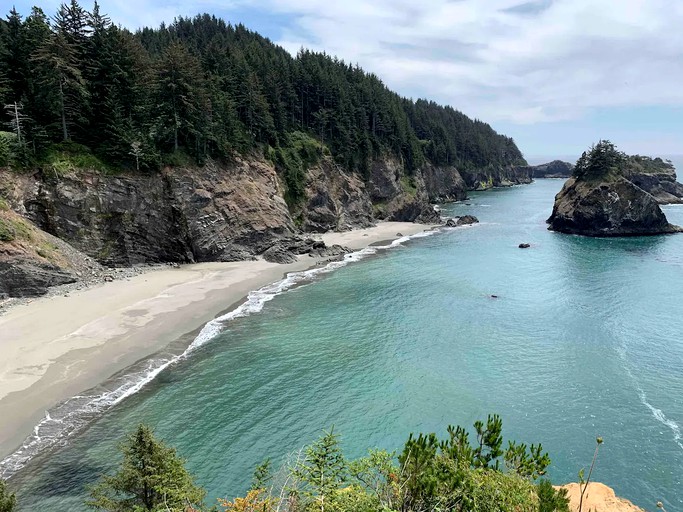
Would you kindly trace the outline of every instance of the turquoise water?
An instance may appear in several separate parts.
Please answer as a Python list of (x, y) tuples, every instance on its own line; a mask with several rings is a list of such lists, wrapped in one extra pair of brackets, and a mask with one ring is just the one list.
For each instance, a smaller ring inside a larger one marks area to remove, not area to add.
[[(411, 430), (444, 432), (449, 423), (468, 425), (492, 411), (503, 415), (505, 436), (527, 442), (542, 442), (553, 458), (552, 478), (559, 482), (576, 480), (577, 471), (590, 463), (596, 435), (605, 437), (594, 478), (615, 488), (617, 493), (647, 507), (662, 499), (672, 511), (683, 508), (683, 339), (683, 236), (612, 240), (575, 237), (547, 232), (545, 222), (562, 181), (542, 180), (533, 185), (473, 194), (468, 202), (443, 207), (451, 214), (473, 213), (483, 222), (477, 227), (447, 231), (391, 249), (318, 278), (314, 282), (277, 296), (260, 313), (231, 321), (227, 330), (188, 359), (164, 371), (150, 386), (116, 406), (58, 452), (37, 459), (10, 481), (19, 493), (21, 510), (81, 510), (85, 485), (117, 464), (116, 443), (138, 422), (150, 423), (161, 437), (176, 446), (211, 498), (243, 494), (256, 464), (268, 457), (284, 456), (316, 438), (325, 427), (336, 426), (348, 457), (361, 456), (367, 447), (400, 448)], [(670, 221), (683, 224), (683, 207), (666, 207)], [(532, 249), (518, 250), (519, 242), (531, 242)]]

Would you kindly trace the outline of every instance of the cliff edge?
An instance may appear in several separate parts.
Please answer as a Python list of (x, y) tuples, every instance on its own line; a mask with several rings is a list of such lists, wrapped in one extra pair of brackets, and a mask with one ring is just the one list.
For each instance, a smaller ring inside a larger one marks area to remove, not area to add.
[[(596, 482), (590, 482), (585, 493), (582, 506), (583, 511), (600, 512), (646, 512), (627, 500), (617, 497), (614, 490), (604, 484)], [(570, 510), (573, 512), (578, 512), (580, 500), (581, 490), (578, 483), (572, 483), (560, 487), (567, 490), (570, 501)]]

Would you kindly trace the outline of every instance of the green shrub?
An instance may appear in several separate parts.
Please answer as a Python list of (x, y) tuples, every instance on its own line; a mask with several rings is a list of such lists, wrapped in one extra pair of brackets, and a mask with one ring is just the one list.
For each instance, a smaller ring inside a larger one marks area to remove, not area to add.
[(283, 144), (275, 148), (268, 148), (266, 155), (275, 165), (276, 169), (283, 178), (285, 185), (285, 199), (292, 210), (297, 207), (305, 199), (306, 171), (318, 163), (323, 155), (329, 154), (319, 142), (303, 132), (296, 131), (287, 135)]
[(469, 512), (537, 512), (539, 500), (533, 484), (528, 480), (516, 475), (493, 470), (471, 470), (466, 472), (460, 496), (461, 510)]
[(12, 151), (12, 142), (11, 137), (13, 134), (6, 132), (0, 132), (0, 167), (4, 167), (9, 165), (10, 163)]
[(161, 158), (163, 164), (168, 166), (175, 167), (193, 167), (197, 165), (196, 160), (183, 150), (179, 148), (179, 150), (163, 155)]
[(8, 222), (1, 218), (0, 219), (0, 241), (5, 242), (10, 242), (16, 239), (16, 234), (12, 226)]
[(539, 512), (569, 512), (569, 501), (566, 489), (561, 489), (555, 490), (550, 481), (545, 479), (539, 482), (536, 489), (539, 500)]
[(332, 512), (377, 512), (382, 510), (379, 500), (376, 497), (369, 494), (363, 489), (355, 484), (341, 489), (335, 492), (330, 501), (325, 507), (325, 511)]
[(0, 480), (0, 512), (14, 512), (16, 504), (16, 499), (15, 494), (10, 492), (3, 480)]
[(65, 141), (60, 143), (51, 145), (40, 160), (43, 168), (57, 176), (61, 176), (77, 170), (92, 170), (104, 172), (110, 171), (110, 168), (91, 152), (89, 148), (80, 144), (70, 141)]

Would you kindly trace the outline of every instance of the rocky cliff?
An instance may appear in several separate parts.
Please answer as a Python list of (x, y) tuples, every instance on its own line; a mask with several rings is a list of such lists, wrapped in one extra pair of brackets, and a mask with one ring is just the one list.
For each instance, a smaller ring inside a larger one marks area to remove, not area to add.
[(495, 187), (504, 187), (522, 184), (530, 184), (533, 180), (532, 171), (529, 167), (523, 166), (509, 166), (511, 167), (489, 168), (485, 169), (465, 170), (460, 172), (468, 190), (486, 190)]
[(569, 178), (556, 197), (551, 217), (548, 220), (550, 230), (573, 234), (598, 237), (607, 236), (634, 236), (664, 234), (680, 232), (681, 228), (669, 224), (665, 216), (654, 197), (622, 176), (610, 176), (600, 179)]
[[(304, 202), (293, 206), (285, 202), (284, 187), (273, 164), (259, 157), (237, 157), (229, 164), (210, 163), (200, 168), (167, 168), (158, 173), (125, 173), (111, 174), (82, 170), (59, 174), (42, 169), (31, 173), (15, 173), (0, 169), (0, 197), (12, 211), (31, 222), (36, 231), (70, 244), (74, 250), (104, 266), (119, 267), (152, 263), (244, 260), (261, 256), (286, 262), (301, 252), (329, 253), (304, 241), (302, 234), (308, 232), (340, 231), (370, 226), (377, 220), (407, 221), (438, 223), (441, 219), (430, 203), (464, 199), (468, 190), (531, 182), (531, 174), (511, 168), (460, 173), (455, 167), (440, 168), (428, 165), (409, 175), (399, 161), (390, 157), (378, 159), (372, 165), (367, 179), (346, 171), (328, 157), (307, 171)], [(54, 274), (45, 278), (45, 287), (34, 287), (22, 293), (13, 285), (11, 291), (7, 285), (0, 293), (36, 295), (48, 285), (76, 279), (74, 265), (66, 264), (50, 267)], [(28, 253), (3, 248), (4, 253), (0, 257), (6, 277)], [(44, 270), (49, 262), (37, 260)]]
[(574, 166), (570, 163), (558, 160), (554, 160), (554, 161), (544, 164), (533, 166), (520, 167), (519, 169), (525, 169), (529, 171), (534, 179), (555, 178), (569, 178), (572, 174)]
[(660, 158), (652, 158), (640, 156), (630, 156), (625, 167), (625, 175), (629, 180), (655, 197), (660, 204), (683, 203), (683, 184), (677, 182), (677, 177), (674, 166), (670, 163), (664, 161)]

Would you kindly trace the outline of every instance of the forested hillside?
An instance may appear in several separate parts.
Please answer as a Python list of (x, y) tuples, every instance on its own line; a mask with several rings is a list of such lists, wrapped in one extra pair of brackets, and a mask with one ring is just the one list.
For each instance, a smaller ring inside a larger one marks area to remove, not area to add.
[(408, 100), (387, 89), (377, 76), (332, 57), (302, 49), (296, 57), (241, 25), (232, 25), (209, 14), (178, 19), (171, 25), (144, 29), (134, 33), (113, 24), (96, 3), (89, 12), (73, 0), (51, 17), (36, 7), (25, 17), (14, 9), (0, 23), (0, 101), (5, 107), (1, 121), (7, 132), (2, 139), (4, 159), (13, 158), (15, 164), (27, 166), (54, 150), (73, 149), (74, 142), (88, 147), (101, 162), (119, 168), (154, 170), (164, 164), (203, 163), (209, 158), (218, 160), (259, 148), (277, 163), (290, 184), (295, 184), (300, 169), (288, 162), (288, 151), (304, 133), (327, 147), (338, 164), (367, 177), (372, 159), (386, 153), (400, 160), (408, 173), (428, 162), (436, 166), (451, 165), (465, 170), (525, 163), (512, 139), (498, 134), (486, 123), (474, 121), (454, 109), (423, 100)]

